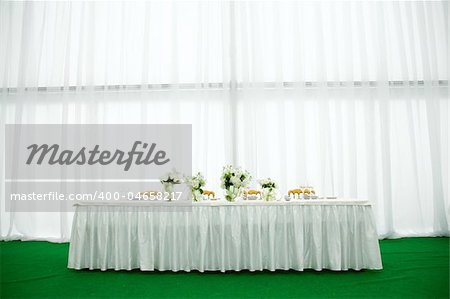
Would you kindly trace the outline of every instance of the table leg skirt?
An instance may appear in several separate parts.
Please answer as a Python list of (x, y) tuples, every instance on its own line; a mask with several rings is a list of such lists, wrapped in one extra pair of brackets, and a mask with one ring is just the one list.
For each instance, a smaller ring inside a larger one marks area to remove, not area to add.
[(158, 270), (185, 271), (196, 270), (200, 271), (255, 270), (284, 270), (323, 269), (340, 270), (381, 269), (382, 265), (377, 235), (371, 206), (322, 206), (236, 206), (214, 207), (201, 206), (193, 207), (191, 212), (182, 211), (166, 212), (152, 212), (150, 207), (145, 211), (138, 207), (78, 206), (74, 219), (70, 246), (68, 267), (73, 269)]

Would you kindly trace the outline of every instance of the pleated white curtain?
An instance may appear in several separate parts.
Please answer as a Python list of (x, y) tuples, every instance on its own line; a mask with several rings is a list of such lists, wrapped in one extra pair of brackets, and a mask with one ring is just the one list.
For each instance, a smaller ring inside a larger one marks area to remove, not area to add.
[[(209, 189), (219, 190), (218, 178), (223, 164), (232, 163), (247, 168), (255, 178), (272, 177), (280, 183), (280, 191), (300, 185), (314, 185), (320, 194), (367, 198), (373, 201), (380, 237), (424, 235), (448, 235), (450, 207), (448, 196), (450, 181), (448, 174), (449, 157), (448, 42), (448, 3), (444, 1), (378, 2), (367, 1), (271, 2), (266, 1), (234, 2), (4, 2), (0, 3), (0, 71), (2, 136), (4, 123), (193, 123), (193, 168), (206, 173)], [(72, 215), (65, 213), (4, 213), (4, 193), (1, 194), (1, 238), (38, 238), (62, 241), (69, 239)], [(4, 187), (4, 161), (0, 166), (3, 191)]]
[[(293, 87), (282, 83), (335, 83), (372, 83), (385, 84), (389, 81), (410, 82), (415, 85), (420, 81), (436, 82), (447, 79), (448, 3), (444, 1), (386, 1), (382, 2), (366, 1), (324, 1), (302, 2), (289, 1), (211, 2), (174, 2), (170, 1), (152, 2), (15, 2), (2, 1), (0, 34), (2, 39), (0, 79), (2, 88), (32, 88), (41, 87), (68, 90), (72, 87), (123, 88), (157, 88), (168, 84), (179, 87), (227, 87), (231, 81), (237, 81), (240, 87), (258, 87), (267, 82), (272, 87)], [(297, 88), (303, 84), (291, 84)]]

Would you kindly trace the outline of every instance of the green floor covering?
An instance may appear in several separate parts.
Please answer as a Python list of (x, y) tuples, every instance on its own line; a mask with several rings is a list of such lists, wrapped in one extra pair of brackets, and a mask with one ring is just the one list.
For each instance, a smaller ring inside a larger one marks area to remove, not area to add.
[(379, 271), (319, 272), (309, 270), (304, 272), (289, 271), (263, 272), (250, 272), (246, 271), (221, 273), (213, 272), (202, 273), (196, 272), (187, 273), (124, 271), (77, 271), (67, 269), (68, 244), (57, 244), (45, 242), (0, 242), (1, 266), (1, 298), (34, 297), (52, 297), (56, 298), (69, 297), (137, 297), (158, 298), (167, 297), (188, 298), (197, 297), (214, 298), (225, 297), (230, 298), (251, 297), (255, 298), (344, 297), (374, 297), (449, 298), (449, 238), (406, 238), (402, 239), (380, 241), (384, 270)]

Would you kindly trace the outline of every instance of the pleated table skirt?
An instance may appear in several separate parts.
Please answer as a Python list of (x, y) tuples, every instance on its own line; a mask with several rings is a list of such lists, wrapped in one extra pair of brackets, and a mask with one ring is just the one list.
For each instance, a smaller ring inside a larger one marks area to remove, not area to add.
[(324, 269), (339, 270), (382, 269), (382, 265), (376, 229), (371, 205), (364, 201), (330, 202), (319, 201), (306, 204), (295, 202), (256, 203), (252, 204), (206, 203), (194, 203), (190, 211), (159, 211), (150, 206), (133, 204), (83, 204), (77, 205), (73, 223), (69, 254), (68, 268), (77, 269), (126, 270), (139, 269), (148, 271), (157, 270), (184, 271), (196, 270), (200, 271), (257, 270), (283, 270)]

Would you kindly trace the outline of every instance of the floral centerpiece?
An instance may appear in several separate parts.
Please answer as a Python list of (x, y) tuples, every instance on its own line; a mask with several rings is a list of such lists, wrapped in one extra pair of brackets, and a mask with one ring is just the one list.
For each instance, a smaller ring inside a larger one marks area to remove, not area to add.
[(174, 185), (177, 184), (181, 184), (182, 182), (181, 176), (177, 171), (173, 170), (173, 171), (164, 175), (160, 178), (160, 181), (163, 185), (165, 193), (166, 191), (169, 195), (169, 199), (173, 197)]
[(205, 186), (206, 182), (203, 175), (199, 172), (196, 175), (189, 177), (186, 178), (186, 182), (191, 189), (192, 197), (194, 201), (200, 201), (203, 195), (203, 187)]
[(225, 191), (225, 197), (227, 201), (234, 201), (237, 197), (241, 195), (242, 191), (245, 187), (249, 185), (251, 178), (249, 172), (240, 168), (229, 165), (224, 167), (221, 177), (221, 186)]
[(277, 184), (272, 179), (268, 178), (267, 179), (263, 179), (259, 180), (259, 183), (263, 191), (262, 198), (266, 201), (270, 201), (276, 199), (276, 194)]

